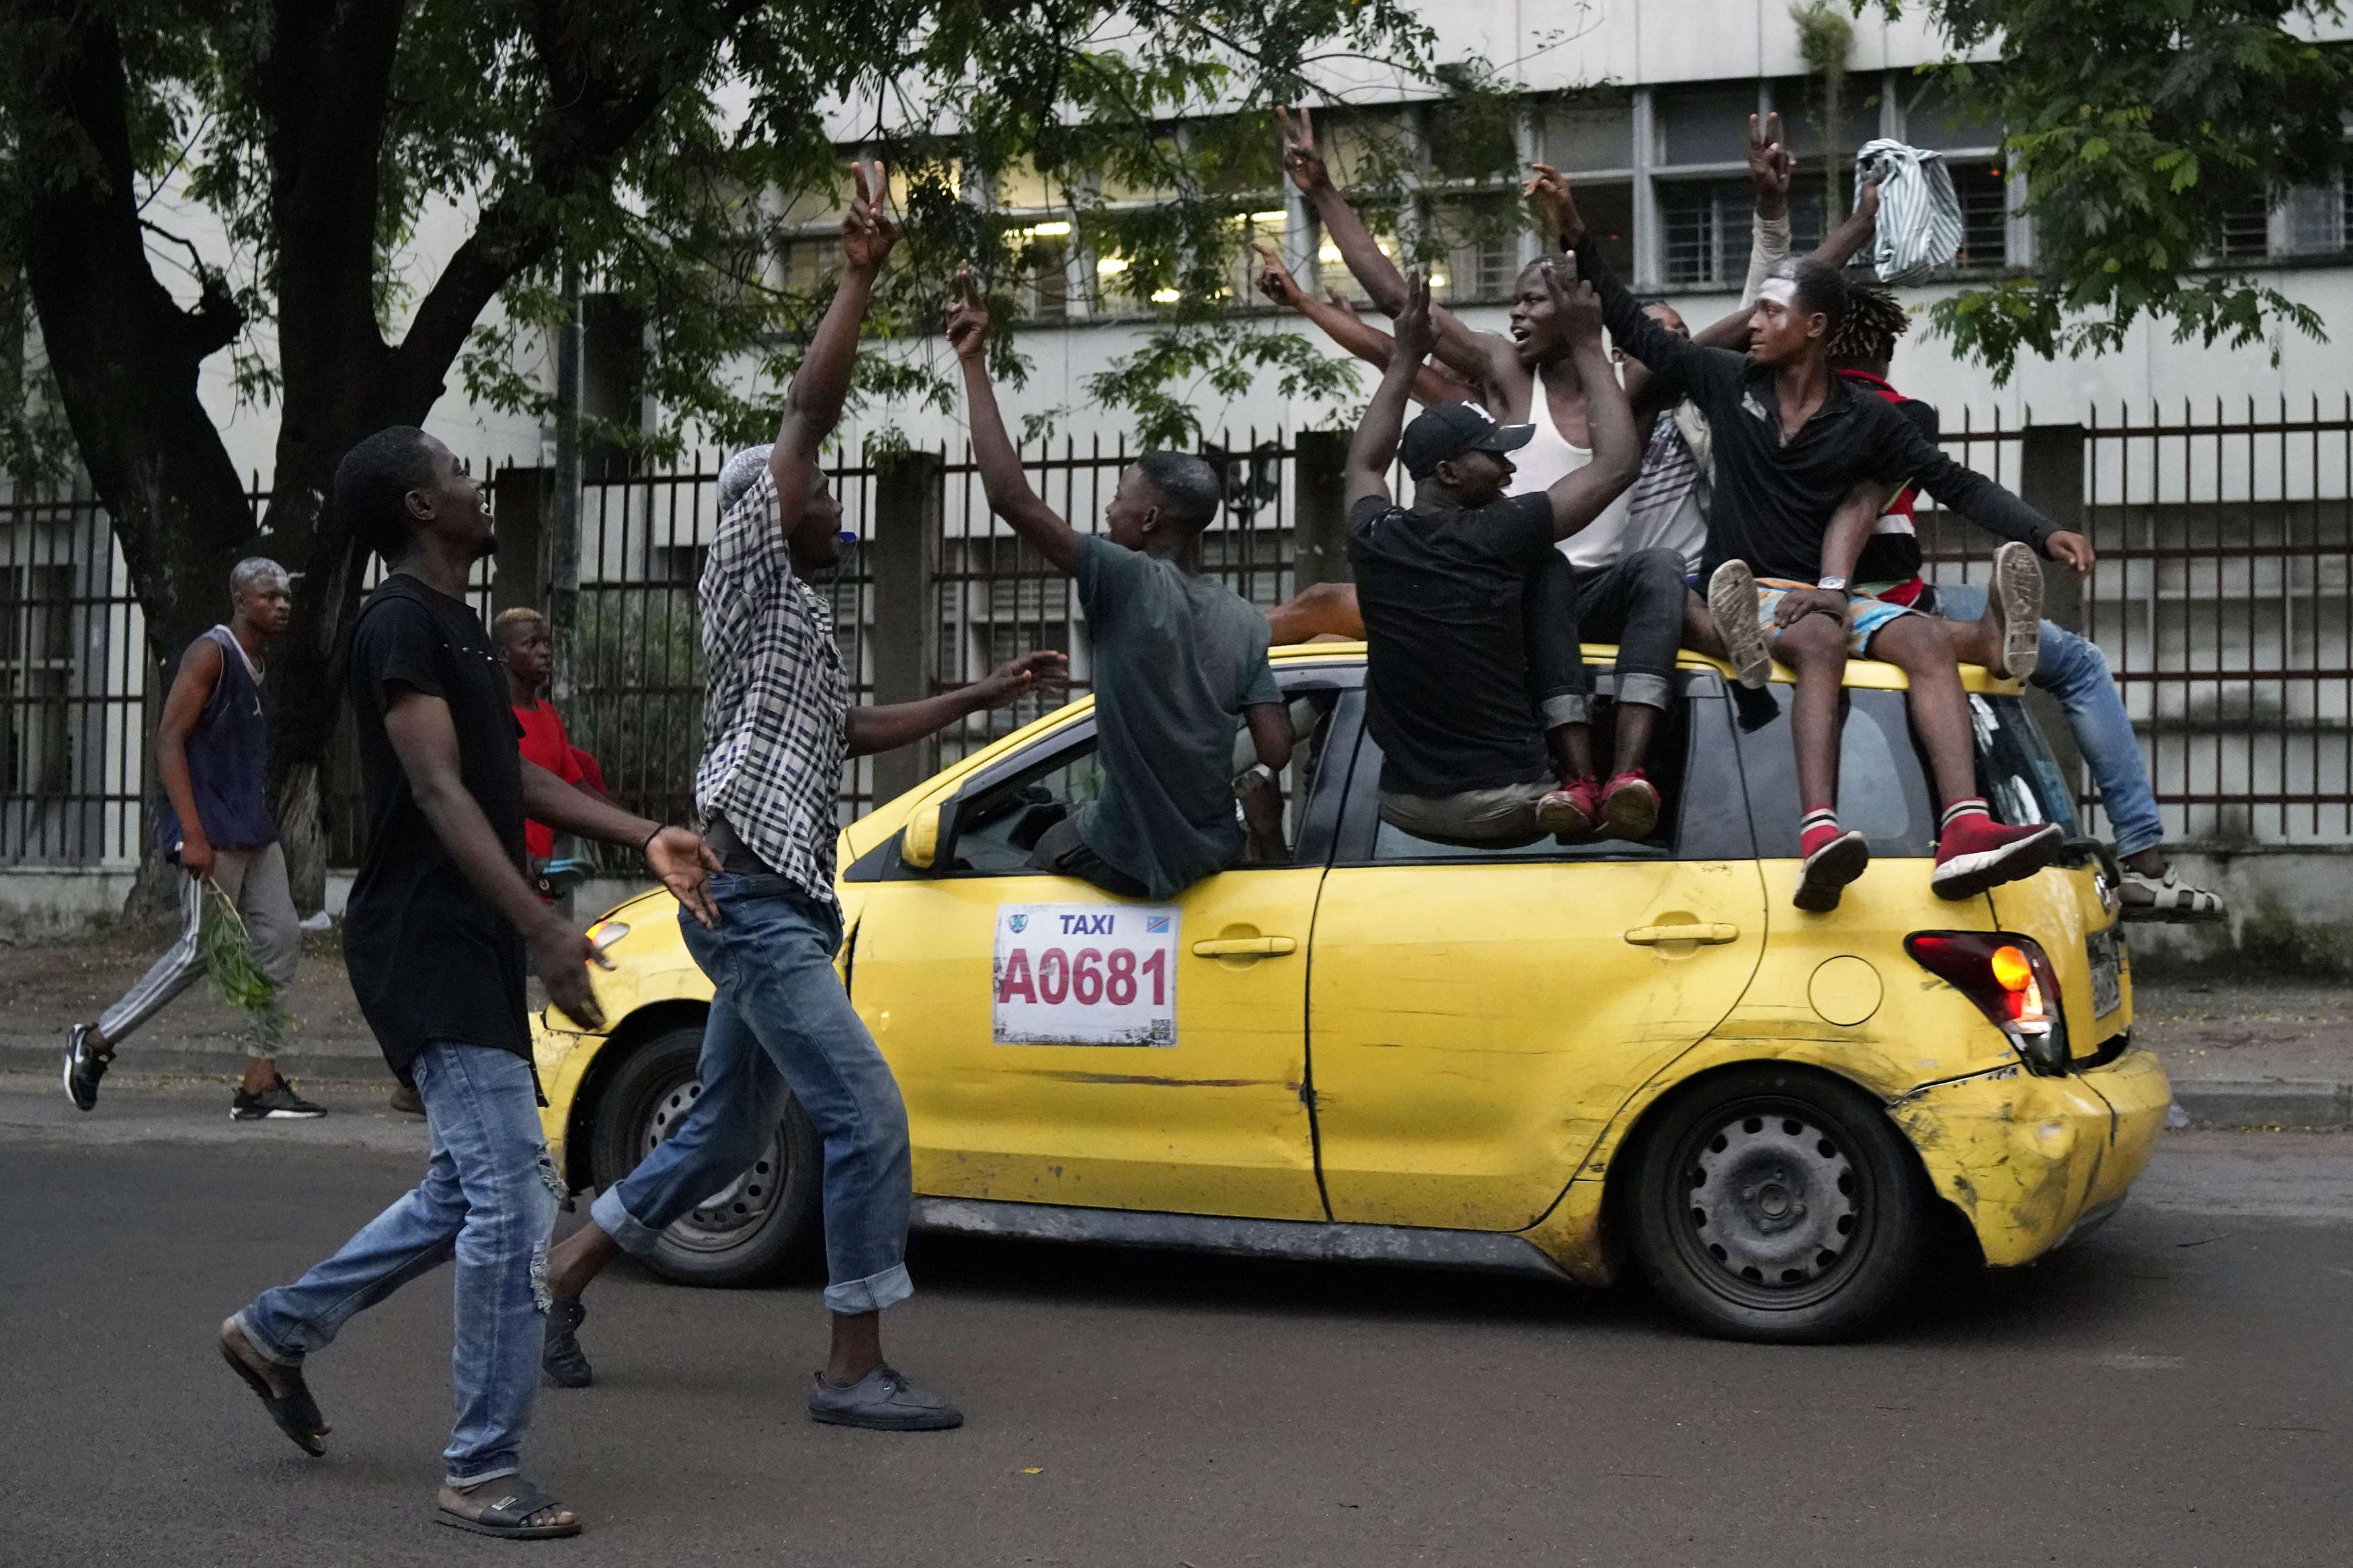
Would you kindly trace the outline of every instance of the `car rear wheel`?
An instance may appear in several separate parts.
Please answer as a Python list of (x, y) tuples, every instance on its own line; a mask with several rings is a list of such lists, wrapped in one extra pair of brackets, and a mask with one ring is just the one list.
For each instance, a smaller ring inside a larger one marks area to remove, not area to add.
[(1726, 1337), (1762, 1342), (1823, 1342), (1862, 1335), (1897, 1304), (1927, 1249), (1930, 1201), (1909, 1147), (1874, 1099), (1840, 1079), (1799, 1069), (1761, 1067), (1725, 1074), (1669, 1106), (1646, 1139), (1634, 1174), (1630, 1239), (1641, 1273), (1669, 1305), (1698, 1327)]
[[(753, 1164), (666, 1228), (646, 1263), (654, 1272), (677, 1282), (707, 1286), (743, 1286), (767, 1282), (816, 1255), (820, 1240), (821, 1142), (798, 1103), (788, 1095), (781, 1116)], [(641, 1045), (623, 1062), (597, 1101), (591, 1135), (591, 1174), (599, 1191), (620, 1180), (682, 1121), (702, 1093), (695, 1073), (702, 1039), (700, 1026), (684, 1026), (661, 1032)]]

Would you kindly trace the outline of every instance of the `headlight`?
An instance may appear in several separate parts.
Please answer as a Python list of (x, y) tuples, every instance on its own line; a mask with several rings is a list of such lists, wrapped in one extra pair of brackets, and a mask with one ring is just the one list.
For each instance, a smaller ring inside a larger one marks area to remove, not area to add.
[(619, 921), (605, 920), (593, 924), (586, 933), (595, 950), (603, 952), (628, 934), (631, 928), (628, 923)]

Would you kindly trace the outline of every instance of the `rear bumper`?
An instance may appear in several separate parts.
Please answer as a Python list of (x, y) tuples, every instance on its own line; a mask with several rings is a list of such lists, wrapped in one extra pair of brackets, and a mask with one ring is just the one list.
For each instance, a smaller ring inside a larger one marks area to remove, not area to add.
[(1916, 1089), (1889, 1111), (1915, 1146), (1937, 1193), (1968, 1216), (1989, 1265), (2013, 1266), (2029, 1262), (2113, 1212), (2148, 1160), (2170, 1100), (2169, 1084), (2155, 1058), (2145, 1050), (2132, 1050), (2103, 1068), (2061, 1079), (2034, 1077), (2012, 1067)]

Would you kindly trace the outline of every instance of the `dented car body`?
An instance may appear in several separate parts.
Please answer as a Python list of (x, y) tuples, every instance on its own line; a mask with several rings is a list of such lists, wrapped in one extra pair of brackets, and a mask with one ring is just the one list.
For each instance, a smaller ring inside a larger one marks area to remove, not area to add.
[[(1531, 1272), (1606, 1285), (1634, 1263), (1704, 1327), (1755, 1338), (1838, 1338), (1888, 1310), (1890, 1279), (1957, 1217), (1989, 1265), (2023, 1265), (2114, 1210), (2149, 1156), (2170, 1095), (2158, 1064), (2131, 1044), (2132, 998), (2113, 871), (2089, 844), (2031, 879), (1950, 904), (1928, 890), (1935, 814), (1892, 668), (1851, 664), (1841, 811), (1872, 837), (1874, 862), (1831, 914), (1800, 914), (1786, 676), (1752, 693), (1688, 656), (1652, 761), (1670, 807), (1654, 839), (1471, 849), (1415, 840), (1377, 817), (1378, 751), (1362, 724), (1362, 650), (1335, 644), (1277, 652), (1301, 746), (1285, 775), (1287, 859), (1219, 873), (1163, 906), (1136, 906), (1027, 865), (1026, 847), (1095, 784), (1092, 706), (1078, 701), (961, 762), (843, 831), (844, 984), (900, 1079), (911, 1112), (919, 1224), (980, 1233)], [(618, 1065), (661, 1037), (683, 1063), (710, 987), (682, 947), (667, 894), (618, 908), (596, 928), (617, 968), (594, 976), (611, 1032), (586, 1036), (543, 1017), (537, 1037), (549, 1134), (576, 1183), (609, 1183), (659, 1132), (644, 1081)], [(1985, 791), (2006, 820), (2071, 820), (2072, 803), (2010, 686), (1968, 670)], [(697, 1279), (754, 1278), (784, 1255), (775, 1226), (734, 1187), (699, 1219)], [(2007, 984), (1973, 980), (1978, 953)], [(1609, 649), (1588, 648), (1606, 692)]]

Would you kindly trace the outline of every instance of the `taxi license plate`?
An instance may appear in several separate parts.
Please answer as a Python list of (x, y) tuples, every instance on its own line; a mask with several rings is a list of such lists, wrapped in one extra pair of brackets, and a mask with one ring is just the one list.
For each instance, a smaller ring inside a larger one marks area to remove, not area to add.
[(2087, 939), (2086, 946), (2090, 967), (2094, 1017), (2104, 1017), (2120, 1007), (2122, 1000), (2120, 975), (2120, 955), (2116, 935), (2112, 930), (2092, 933)]

